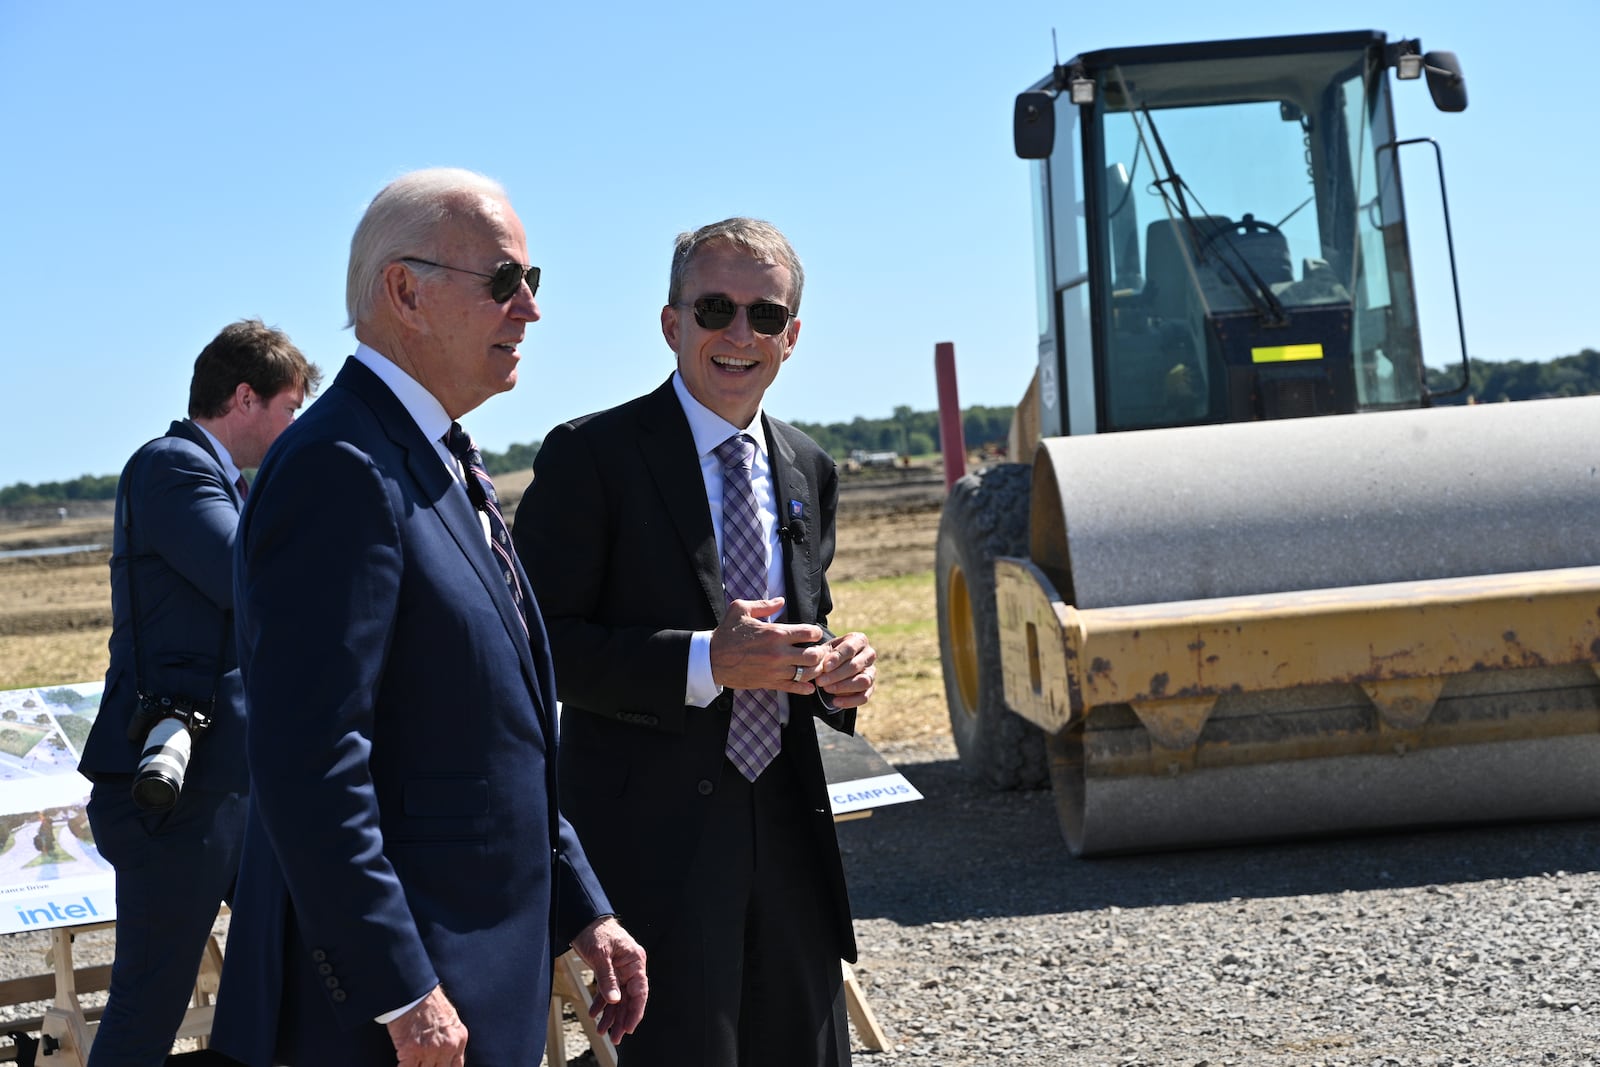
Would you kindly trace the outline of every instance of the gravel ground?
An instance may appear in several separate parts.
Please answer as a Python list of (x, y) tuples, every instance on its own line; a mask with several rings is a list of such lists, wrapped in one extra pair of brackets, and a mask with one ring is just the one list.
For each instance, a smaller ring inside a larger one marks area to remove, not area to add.
[(878, 1054), (857, 1045), (856, 1062), (910, 1061), (952, 1066), (1003, 1063), (1020, 1067), (1221, 1067), (1227, 1065), (1318, 1067), (1600, 1064), (1600, 821), (1375, 836), (1093, 860), (1073, 860), (1061, 842), (1049, 793), (990, 794), (966, 779), (949, 748), (884, 752), (927, 798), (840, 825), (862, 959), (855, 969), (892, 1047)]
[[(881, 1053), (855, 1043), (856, 1062), (1059, 1067), (1517, 1067), (1524, 1065), (1600, 1065), (1600, 821), (1375, 836), (1084, 861), (1071, 858), (1060, 840), (1048, 792), (989, 794), (962, 774), (947, 741), (884, 750), (926, 798), (839, 825), (862, 955), (855, 971), (891, 1046)], [(0, 979), (42, 972), (45, 934), (17, 934), (0, 940)], [(109, 934), (89, 933), (78, 941), (79, 964), (109, 959)], [(5, 1008), (0, 1018), (37, 1014), (46, 1004)], [(585, 1047), (575, 1025), (567, 1027), (573, 1055)]]

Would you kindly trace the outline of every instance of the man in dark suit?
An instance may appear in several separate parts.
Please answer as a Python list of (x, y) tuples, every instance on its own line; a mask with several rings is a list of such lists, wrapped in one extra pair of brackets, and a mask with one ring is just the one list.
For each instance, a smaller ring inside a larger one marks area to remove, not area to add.
[(323, 397), (267, 457), (241, 522), (236, 572), (240, 654), (250, 711), (251, 813), (211, 1047), (249, 1064), (528, 1067), (542, 1055), (554, 956), (572, 944), (597, 973), (599, 1023), (617, 1041), (638, 1022), (646, 995), (643, 952), (619, 924), (556, 800), (554, 684), (543, 627), (476, 452), (455, 420), (515, 384), (525, 327), (540, 318), (523, 227), (500, 186), (466, 170), (431, 170), (404, 175), (377, 194), (353, 237), (346, 297), (359, 346)]
[(565, 709), (560, 764), (571, 816), (622, 918), (651, 953), (652, 1012), (620, 1053), (627, 1067), (692, 1064), (698, 1067), (813, 1067), (849, 1063), (840, 960), (855, 958), (851, 916), (812, 717), (847, 733), (873, 690), (875, 653), (864, 635), (826, 632), (838, 482), (833, 461), (802, 432), (761, 412), (762, 397), (797, 342), (803, 270), (787, 240), (768, 223), (736, 217), (678, 237), (661, 325), (678, 369), (659, 389), (617, 408), (557, 427), (544, 439), (515, 526), (515, 541), (545, 611)]
[[(78, 766), (95, 783), (87, 810), (97, 847), (116, 869), (117, 931), (109, 1000), (89, 1058), (94, 1067), (161, 1064), (172, 1048), (220, 902), (231, 899), (246, 816), (245, 714), (231, 620), (233, 548), (245, 483), (241, 468), (255, 468), (319, 381), (319, 372), (281, 332), (252, 319), (225, 327), (196, 358), (190, 386), (188, 417), (134, 453), (119, 479), (111, 569), (113, 628), (102, 704)], [(132, 787), (151, 728), (170, 740), (162, 762), (169, 777), (167, 796), (134, 798)], [(175, 806), (151, 809), (168, 801), (172, 785), (179, 785)], [(190, 718), (140, 713), (150, 709), (171, 710)]]

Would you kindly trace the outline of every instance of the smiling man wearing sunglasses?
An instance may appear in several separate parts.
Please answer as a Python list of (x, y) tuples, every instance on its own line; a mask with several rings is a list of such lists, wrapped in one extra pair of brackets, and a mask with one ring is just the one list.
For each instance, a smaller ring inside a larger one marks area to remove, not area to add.
[(513, 535), (545, 614), (564, 704), (560, 770), (565, 808), (619, 914), (650, 955), (651, 1011), (619, 1051), (623, 1067), (832, 1067), (850, 1062), (839, 961), (856, 957), (850, 911), (813, 720), (848, 733), (874, 688), (875, 652), (863, 633), (834, 636), (825, 628), (832, 605), (826, 574), (833, 556), (838, 480), (832, 459), (802, 432), (762, 412), (763, 397), (797, 342), (803, 270), (788, 240), (768, 223), (737, 217), (679, 236), (661, 328), (678, 361), (675, 373), (655, 391), (617, 408), (559, 426), (544, 438)]

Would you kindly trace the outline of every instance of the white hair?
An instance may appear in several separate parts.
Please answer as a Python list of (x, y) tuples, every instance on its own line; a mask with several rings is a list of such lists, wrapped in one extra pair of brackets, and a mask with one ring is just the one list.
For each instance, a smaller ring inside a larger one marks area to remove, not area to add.
[(347, 327), (355, 326), (370, 315), (382, 289), (384, 269), (395, 260), (408, 256), (434, 257), (434, 239), (442, 224), (460, 214), (474, 212), (484, 199), (510, 201), (501, 184), (479, 173), (458, 168), (432, 168), (409, 172), (386, 185), (369, 204), (352, 237), (347, 276)]

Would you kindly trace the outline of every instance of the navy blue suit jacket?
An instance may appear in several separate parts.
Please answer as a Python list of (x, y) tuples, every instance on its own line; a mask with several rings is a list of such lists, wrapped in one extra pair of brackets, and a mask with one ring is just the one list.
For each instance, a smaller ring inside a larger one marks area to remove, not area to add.
[[(731, 691), (725, 691), (706, 708), (684, 707), (691, 632), (715, 628), (726, 610), (720, 561), (705, 487), (687, 418), (669, 380), (661, 387), (620, 407), (556, 427), (545, 437), (535, 462), (535, 477), (518, 510), (513, 536), (547, 616), (564, 705), (561, 763), (573, 824), (593, 838), (592, 857), (625, 926), (644, 943), (696, 902), (683, 898), (684, 880), (705, 820), (705, 796), (725, 774), (737, 775), (723, 755), (731, 716)], [(782, 538), (786, 601), (783, 620), (826, 625), (832, 602), (826, 576), (834, 551), (838, 482), (834, 461), (808, 437), (783, 421), (764, 419), (779, 521), (791, 531)], [(793, 761), (802, 788), (808, 832), (796, 846), (809, 852), (814, 897), (827, 914), (834, 943), (816, 946), (821, 956), (856, 959), (846, 885), (816, 736), (808, 729), (791, 732), (781, 758)], [(815, 696), (790, 699), (791, 716), (818, 716), (835, 729), (853, 733), (856, 711), (829, 712)]]
[[(136, 708), (139, 681), (150, 695), (180, 697), (202, 703), (215, 697), (212, 726), (197, 743), (185, 780), (186, 787), (240, 793), (249, 790), (244, 755), (244, 704), (231, 626), (233, 552), (241, 502), (206, 436), (191, 421), (173, 422), (167, 435), (143, 445), (128, 462), (119, 480), (111, 572), (113, 630), (109, 643), (109, 664), (100, 709), (79, 762), (79, 769), (92, 780), (135, 773), (144, 738), (130, 740), (126, 733)], [(139, 608), (136, 663), (133, 627), (135, 598)], [(130, 593), (130, 582), (137, 582), (136, 595)]]
[(373, 1017), (406, 1005), (440, 982), (469, 1030), (467, 1061), (477, 1067), (524, 1067), (538, 1061), (544, 1039), (552, 960), (586, 924), (612, 911), (556, 801), (554, 679), (543, 624), (530, 595), (526, 632), (465, 491), (391, 391), (366, 367), (350, 359), (326, 393), (276, 442), (261, 469), (239, 528), (236, 605), (241, 658), (250, 709), (249, 758), (254, 794), (212, 1046), (248, 1064), (393, 1063), (392, 1045)]

